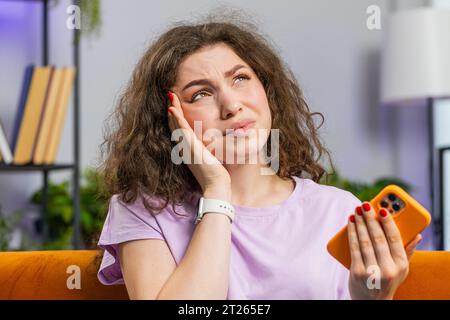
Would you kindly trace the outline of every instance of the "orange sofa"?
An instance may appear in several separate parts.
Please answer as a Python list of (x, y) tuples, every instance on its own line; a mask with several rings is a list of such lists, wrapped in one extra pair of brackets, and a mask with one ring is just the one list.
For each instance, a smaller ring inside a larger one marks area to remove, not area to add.
[[(61, 251), (0, 252), (0, 299), (129, 299), (124, 285), (104, 286), (97, 279), (97, 272), (103, 252), (95, 250), (69, 250)], [(395, 299), (450, 299), (450, 252), (442, 251), (417, 251), (412, 258), (408, 277), (396, 293)], [(76, 274), (80, 275), (78, 284), (73, 278)], [(76, 286), (70, 290), (67, 285), (68, 281), (70, 286)]]

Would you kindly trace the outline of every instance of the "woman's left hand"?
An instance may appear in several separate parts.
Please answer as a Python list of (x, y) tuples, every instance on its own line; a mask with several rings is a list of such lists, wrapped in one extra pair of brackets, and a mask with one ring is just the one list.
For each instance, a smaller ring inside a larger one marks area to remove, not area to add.
[(373, 208), (369, 202), (365, 202), (355, 209), (355, 214), (350, 216), (348, 226), (348, 236), (352, 261), (350, 269), (349, 289), (352, 299), (392, 299), (397, 289), (406, 278), (409, 271), (409, 262), (418, 243), (422, 240), (422, 236), (419, 234), (404, 248), (400, 232), (391, 215), (385, 208), (381, 209), (378, 218)]

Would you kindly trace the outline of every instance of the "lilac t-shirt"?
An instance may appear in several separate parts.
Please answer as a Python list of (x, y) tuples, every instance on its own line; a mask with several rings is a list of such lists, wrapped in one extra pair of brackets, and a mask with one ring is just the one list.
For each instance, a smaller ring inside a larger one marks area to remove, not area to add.
[[(242, 207), (235, 205), (235, 219), (231, 227), (231, 248), (228, 299), (350, 299), (348, 288), (349, 271), (334, 259), (326, 250), (327, 242), (343, 227), (347, 224), (348, 217), (361, 202), (352, 193), (334, 187), (319, 184), (311, 180), (293, 176), (295, 183), (295, 189), (288, 198), (279, 204), (261, 208)], [(99, 281), (107, 285), (124, 284), (118, 254), (118, 244), (127, 241), (139, 239), (160, 239), (166, 242), (178, 266), (185, 253), (195, 228), (194, 222), (198, 205), (197, 201), (176, 207), (179, 214), (188, 215), (184, 218), (174, 213), (170, 205), (154, 217), (146, 210), (140, 200), (128, 205), (121, 202), (115, 194), (111, 199), (109, 209), (98, 244), (105, 251), (98, 274)]]

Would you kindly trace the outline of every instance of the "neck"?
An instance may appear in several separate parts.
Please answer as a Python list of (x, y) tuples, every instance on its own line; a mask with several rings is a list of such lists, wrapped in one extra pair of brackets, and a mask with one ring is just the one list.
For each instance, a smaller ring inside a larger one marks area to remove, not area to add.
[(264, 166), (260, 164), (236, 164), (232, 165), (224, 165), (230, 174), (231, 180), (232, 203), (243, 206), (255, 206), (255, 202), (258, 203), (258, 199), (264, 199), (267, 194), (268, 196), (275, 187), (279, 186), (280, 182), (283, 183), (281, 178), (277, 176), (273, 170), (266, 166), (265, 172), (271, 171), (273, 174), (269, 175), (260, 173)]

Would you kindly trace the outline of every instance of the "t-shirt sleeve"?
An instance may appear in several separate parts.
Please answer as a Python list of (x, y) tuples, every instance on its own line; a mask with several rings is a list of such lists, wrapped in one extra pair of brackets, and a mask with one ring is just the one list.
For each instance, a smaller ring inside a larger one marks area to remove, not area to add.
[[(337, 299), (340, 300), (351, 300), (349, 289), (349, 284), (350, 272), (348, 269), (338, 262), (337, 263), (337, 271), (336, 269), (338, 282)], [(348, 218), (350, 214), (352, 214), (357, 206), (361, 205), (361, 201), (355, 196), (351, 192), (345, 191), (346, 195), (345, 200), (342, 220), (342, 225), (346, 225), (348, 222)]]
[(157, 239), (164, 240), (163, 234), (155, 217), (142, 206), (136, 205), (128, 205), (119, 200), (116, 194), (110, 200), (108, 211), (99, 240), (98, 245), (100, 248), (105, 249), (101, 264), (98, 273), (98, 278), (100, 282), (106, 285), (120, 284), (124, 284), (118, 253), (118, 245), (126, 241), (142, 239)]

